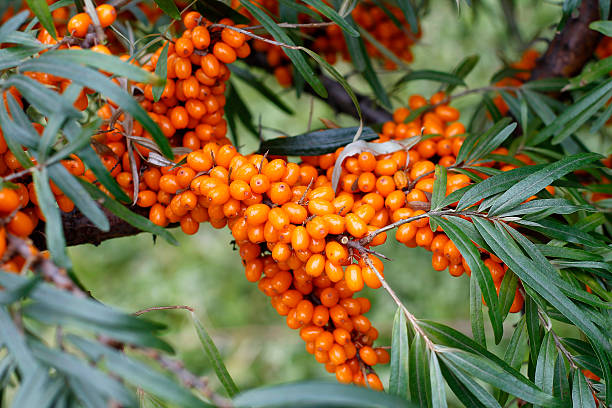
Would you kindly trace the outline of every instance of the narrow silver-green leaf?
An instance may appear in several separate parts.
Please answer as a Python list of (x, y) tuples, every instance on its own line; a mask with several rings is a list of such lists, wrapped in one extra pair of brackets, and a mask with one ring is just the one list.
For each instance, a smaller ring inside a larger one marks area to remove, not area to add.
[(545, 167), (544, 165), (536, 165), (534, 166), (529, 166), (521, 167), (491, 177), (477, 184), (462, 196), (457, 206), (457, 210), (462, 210), (474, 204), (480, 200), (505, 191), (529, 175)]
[(420, 334), (416, 334), (409, 351), (409, 384), (411, 401), (417, 404), (421, 407), (431, 407), (431, 388), (429, 371), (428, 352), (424, 340)]
[(533, 383), (523, 376), (517, 377), (514, 373), (506, 371), (504, 368), (481, 356), (474, 355), (461, 350), (448, 350), (441, 354), (446, 359), (450, 361), (456, 366), (466, 373), (510, 394), (530, 403), (542, 405), (549, 407), (557, 407), (561, 406), (560, 401), (552, 396), (552, 384), (550, 392), (544, 392)]
[[(19, 332), (13, 321), (11, 316), (5, 307), (0, 307), (0, 341), (7, 349), (9, 354), (12, 355), (22, 376), (29, 376), (34, 374), (40, 365), (32, 354), (25, 341), (23, 334)], [(0, 276), (9, 274), (0, 270)]]
[(597, 160), (601, 159), (601, 155), (594, 153), (579, 153), (550, 164), (542, 169), (528, 176), (523, 180), (514, 185), (492, 203), (490, 211), (490, 215), (498, 215), (513, 208), (531, 196), (537, 193), (556, 180), (571, 172), (581, 168)]
[(389, 394), (398, 396), (403, 399), (407, 399), (408, 395), (408, 356), (409, 352), (406, 319), (404, 314), (400, 308), (398, 308), (394, 317), (392, 333), (391, 354), (390, 367), (389, 390)]
[(572, 389), (572, 408), (596, 408), (595, 401), (591, 392), (587, 384), (586, 378), (584, 376), (578, 369), (574, 370)]
[(303, 2), (312, 6), (316, 10), (327, 17), (350, 35), (354, 37), (358, 37), (359, 33), (352, 26), (346, 22), (346, 20), (337, 13), (337, 11), (327, 5), (327, 4), (320, 0), (303, 0)]
[(544, 392), (552, 394), (553, 387), (554, 371), (557, 355), (554, 339), (549, 331), (545, 335), (540, 348), (537, 360), (535, 374), (535, 384), (543, 390)]
[[(431, 210), (434, 211), (438, 210), (442, 207), (440, 205), (446, 195), (447, 182), (447, 171), (444, 166), (436, 165), (435, 169), (433, 190), (430, 204), (431, 206)], [(435, 229), (432, 225), (432, 230), (435, 231)]]
[(239, 392), (238, 388), (230, 375), (216, 346), (204, 326), (193, 312), (192, 315), (192, 320), (201, 343), (212, 365), (219, 380), (230, 397), (236, 396)]
[(431, 391), (432, 401), (432, 408), (446, 408), (447, 406), (445, 385), (438, 360), (438, 359), (435, 353), (430, 354), (430, 364), (429, 368), (430, 374)]
[(38, 204), (46, 219), (45, 226), (46, 241), (54, 263), (63, 268), (69, 269), (72, 265), (66, 251), (66, 246), (61, 215), (54, 196), (49, 185), (49, 178), (46, 166), (33, 172), (33, 178)]
[(473, 339), (485, 348), (486, 346), (486, 338), (484, 328), (484, 322), (482, 310), (482, 293), (478, 284), (477, 274), (472, 274), (470, 277), (470, 319)]
[(159, 56), (155, 70), (155, 74), (162, 79), (162, 82), (154, 86), (152, 90), (153, 96), (155, 102), (159, 101), (164, 90), (167, 82), (167, 63), (168, 51), (170, 42), (166, 42)]
[(161, 10), (170, 17), (175, 20), (181, 20), (181, 16), (179, 11), (176, 5), (174, 0), (154, 0)]
[(46, 0), (26, 0), (29, 7), (40, 22), (41, 24), (49, 33), (54, 39), (57, 39), (57, 34), (54, 23), (49, 6)]

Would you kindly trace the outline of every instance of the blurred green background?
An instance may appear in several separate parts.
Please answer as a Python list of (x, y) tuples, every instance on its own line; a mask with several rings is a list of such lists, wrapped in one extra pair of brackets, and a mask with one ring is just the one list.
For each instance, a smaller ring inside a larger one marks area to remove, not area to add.
[[(187, 305), (194, 308), (198, 316), (209, 329), (225, 360), (229, 371), (241, 389), (296, 380), (334, 378), (306, 352), (297, 332), (286, 327), (284, 318), (277, 315), (269, 304), (269, 299), (245, 279), (238, 254), (231, 250), (231, 235), (227, 229), (216, 230), (207, 224), (194, 236), (187, 237), (175, 230), (180, 246), (172, 246), (161, 240), (155, 241), (147, 234), (108, 241), (96, 248), (88, 245), (72, 248), (71, 253), (79, 277), (95, 298), (129, 312), (154, 306)], [(560, 7), (544, 1), (517, 1), (516, 17), (523, 43), (510, 34), (499, 1), (478, 1), (476, 12), (463, 4), (459, 13), (454, 1), (430, 1), (430, 10), (421, 22), (423, 34), (421, 42), (413, 48), (415, 61), (410, 68), (450, 71), (466, 56), (476, 54), (481, 56), (480, 62), (467, 79), (469, 87), (485, 86), (494, 72), (501, 68), (504, 59), (511, 61), (520, 57), (525, 45), (540, 34), (549, 37), (560, 15)], [(430, 253), (421, 249), (408, 249), (390, 239), (381, 251), (394, 260), (385, 264), (385, 275), (409, 309), (418, 317), (442, 322), (469, 333), (468, 278), (453, 278), (446, 272), (432, 270)], [(306, 95), (299, 99), (276, 85), (274, 78), (266, 77), (266, 84), (280, 92), (296, 112), (295, 116), (286, 115), (238, 81), (238, 91), (249, 104), (256, 119), (260, 117), (264, 126), (295, 134), (307, 131), (311, 97)], [(215, 378), (203, 352), (187, 311), (150, 312), (147, 317), (164, 322), (169, 326), (164, 338), (176, 348), (179, 357), (193, 372)], [(395, 306), (383, 290), (369, 290), (364, 294), (371, 299), (373, 306), (368, 315), (381, 334), (377, 345), (390, 345), (390, 333)], [(409, 82), (394, 99), (395, 108), (405, 104), (410, 93), (424, 93), (427, 97), (438, 89), (438, 84), (425, 81)], [(343, 125), (355, 125), (354, 118), (335, 115), (324, 103), (314, 100), (313, 127), (320, 127), (319, 118), (327, 118)], [(256, 148), (256, 140), (242, 129), (239, 140), (243, 154)], [(462, 111), (464, 124), (474, 99), (464, 98), (453, 104)], [(400, 72), (380, 75), (388, 85), (397, 79)], [(355, 89), (368, 93), (367, 86), (359, 82), (354, 82)], [(349, 72), (350, 66), (339, 64), (340, 71)], [(269, 138), (279, 135), (268, 131), (263, 134)], [(534, 46), (540, 50), (546, 45), (538, 41)], [(506, 324), (511, 325), (515, 318), (511, 317)], [(385, 379), (387, 367), (381, 370)]]

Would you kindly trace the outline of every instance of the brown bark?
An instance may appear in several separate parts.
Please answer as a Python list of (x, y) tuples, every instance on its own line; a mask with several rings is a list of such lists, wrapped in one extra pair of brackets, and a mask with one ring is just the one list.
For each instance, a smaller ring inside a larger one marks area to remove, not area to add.
[(579, 14), (569, 18), (563, 30), (557, 33), (549, 45), (548, 49), (537, 62), (536, 68), (532, 71), (531, 80), (553, 77), (570, 77), (578, 73), (592, 56), (601, 37), (599, 32), (589, 29), (589, 23), (600, 19), (600, 14), (598, 0), (583, 0), (579, 9)]

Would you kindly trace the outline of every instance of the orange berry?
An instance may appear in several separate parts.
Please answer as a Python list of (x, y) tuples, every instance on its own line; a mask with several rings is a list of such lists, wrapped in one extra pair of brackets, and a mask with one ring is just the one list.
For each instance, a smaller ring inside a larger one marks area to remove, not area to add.
[(100, 24), (104, 28), (105, 28), (113, 24), (117, 17), (117, 13), (115, 7), (109, 4), (103, 4), (95, 8), (96, 10)]
[(68, 31), (72, 36), (81, 38), (86, 36), (89, 27), (92, 23), (91, 19), (87, 13), (78, 13), (69, 20), (67, 27)]

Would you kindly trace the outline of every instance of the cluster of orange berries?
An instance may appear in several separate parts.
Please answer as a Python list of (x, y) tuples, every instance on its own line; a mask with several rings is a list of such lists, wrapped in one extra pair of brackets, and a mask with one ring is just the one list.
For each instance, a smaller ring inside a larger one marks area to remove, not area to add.
[[(533, 49), (528, 49), (524, 51), (520, 60), (509, 65), (511, 69), (521, 70), (513, 75), (503, 78), (495, 83), (495, 86), (504, 87), (519, 87), (531, 77), (531, 72), (536, 66), (536, 62), (540, 55), (540, 53)], [(503, 116), (507, 115), (509, 108), (501, 95), (497, 94), (494, 98), (493, 101), (498, 110)]]
[[(44, 221), (44, 216), (39, 207), (33, 182), (28, 175), (17, 179), (12, 188), (6, 187), (0, 190), (0, 263), (3, 269), (16, 272), (20, 271), (26, 261), (23, 257), (5, 253), (7, 233), (12, 234), (18, 237), (25, 238), (32, 234), (40, 221)], [(56, 44), (62, 40), (61, 34), (66, 34), (76, 38), (83, 38), (91, 28), (91, 20), (87, 14), (81, 13), (69, 19), (67, 7), (61, 7), (51, 12), (58, 32), (58, 40), (53, 39), (47, 31), (41, 28), (37, 38), (42, 44)], [(0, 178), (24, 170), (16, 156), (8, 148), (1, 128), (0, 131)], [(51, 88), (64, 92), (72, 82), (68, 80), (45, 73), (33, 72), (24, 72), (23, 74)], [(61, 162), (71, 174), (91, 180), (95, 179), (91, 170), (87, 170), (82, 161), (75, 155)], [(101, 25), (107, 27), (115, 21), (116, 15), (114, 7), (110, 5), (104, 4), (95, 8)], [(74, 203), (51, 181), (51, 188), (59, 208), (65, 212), (71, 212), (74, 208)], [(85, 110), (89, 105), (88, 95), (93, 91), (84, 88), (73, 105), (80, 110)], [(24, 104), (20, 94), (16, 88), (12, 87), (2, 95), (6, 107), (9, 92), (22, 109)], [(91, 47), (93, 51), (109, 53), (111, 52), (102, 44)], [(32, 123), (33, 128), (42, 136), (45, 127), (39, 123)], [(13, 14), (13, 10), (9, 10), (2, 19), (9, 19)], [(59, 48), (69, 48), (68, 43), (61, 43)], [(47, 0), (48, 4), (53, 4), (54, 0)], [(71, 48), (80, 48), (78, 45)]]
[[(356, 24), (366, 31), (400, 59), (408, 63), (413, 62), (413, 55), (410, 48), (421, 35), (420, 28), (418, 33), (413, 33), (410, 26), (400, 8), (389, 4), (385, 5), (388, 10), (400, 24), (401, 28), (388, 16), (382, 8), (372, 2), (360, 2), (354, 9), (351, 14)], [(350, 61), (351, 57), (342, 30), (339, 26), (333, 24), (326, 27), (301, 27), (300, 30), (304, 35), (307, 47), (323, 56), (331, 64), (336, 63), (339, 54), (344, 61)], [(293, 75), (292, 66), (288, 57), (279, 47), (261, 40), (254, 40), (253, 45), (254, 49), (266, 54), (267, 64), (271, 67), (276, 78), (281, 86), (290, 86), (293, 82)], [(396, 63), (387, 57), (372, 43), (364, 39), (366, 50), (369, 56), (382, 61), (386, 69), (392, 70), (397, 68)], [(274, 15), (278, 15), (278, 0), (260, 0), (259, 3)], [(298, 15), (298, 20), (301, 24), (314, 22), (311, 17), (303, 13)], [(254, 25), (259, 23), (245, 10), (240, 11), (251, 18)], [(235, 0), (233, 4), (236, 8), (239, 2)], [(317, 12), (312, 6), (306, 6)]]

